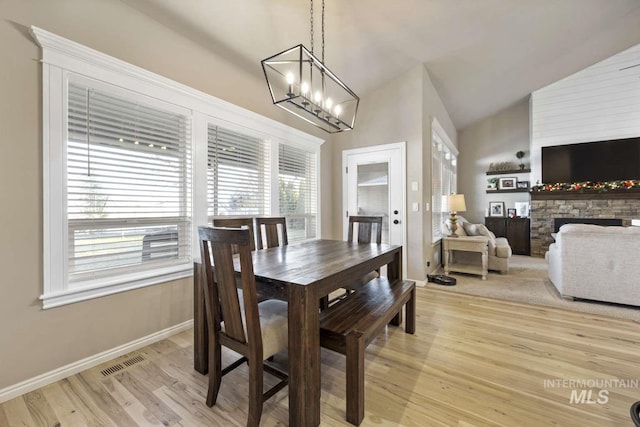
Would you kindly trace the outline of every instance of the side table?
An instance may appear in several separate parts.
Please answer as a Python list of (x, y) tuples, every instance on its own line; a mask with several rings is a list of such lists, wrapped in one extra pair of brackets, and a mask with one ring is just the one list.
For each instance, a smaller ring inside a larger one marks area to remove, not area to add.
[[(488, 237), (482, 236), (469, 236), (465, 237), (443, 237), (444, 247), (444, 271), (446, 275), (453, 271), (474, 274), (478, 274), (482, 276), (482, 280), (486, 280), (488, 272)], [(454, 263), (453, 251), (460, 251), (477, 252), (481, 254), (481, 265)]]

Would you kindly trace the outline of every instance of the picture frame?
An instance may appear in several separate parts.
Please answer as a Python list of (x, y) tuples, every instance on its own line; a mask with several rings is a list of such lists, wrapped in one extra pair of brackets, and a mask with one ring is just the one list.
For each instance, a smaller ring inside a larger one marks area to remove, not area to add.
[(528, 189), (529, 187), (529, 181), (517, 181), (516, 186), (516, 188), (521, 189)]
[(529, 217), (529, 203), (527, 202), (516, 202), (515, 205), (514, 203), (517, 217), (519, 217), (524, 218)]
[(503, 177), (499, 179), (498, 188), (500, 190), (511, 190), (516, 189), (517, 178), (515, 177)]
[(489, 216), (492, 217), (504, 217), (505, 215), (505, 204), (504, 202), (492, 201), (494, 202), (489, 202)]
[(517, 212), (515, 208), (508, 208), (507, 211), (507, 216), (510, 218), (516, 218), (517, 216)]

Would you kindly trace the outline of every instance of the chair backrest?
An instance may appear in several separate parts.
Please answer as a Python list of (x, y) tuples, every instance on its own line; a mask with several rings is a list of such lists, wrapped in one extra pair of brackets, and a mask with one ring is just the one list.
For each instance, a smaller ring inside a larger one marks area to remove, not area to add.
[[(213, 218), (213, 227), (240, 228), (245, 225), (249, 230), (250, 234), (251, 246), (250, 244), (251, 250), (256, 250), (254, 227), (254, 223), (253, 218), (249, 217), (245, 217), (241, 218)], [(233, 253), (238, 253), (237, 248), (234, 248)]]
[(375, 243), (380, 244), (382, 243), (382, 224), (383, 216), (349, 216), (348, 239), (349, 242), (353, 242), (354, 234), (354, 225), (358, 223), (358, 243), (372, 243), (373, 229), (373, 225), (377, 223), (375, 238)]
[[(222, 344), (242, 354), (247, 354), (247, 346), (250, 352), (256, 351), (262, 354), (262, 345), (260, 324), (251, 250), (251, 237), (248, 229), (236, 229), (204, 227), (198, 227), (203, 269), (205, 280), (204, 293), (208, 328), (219, 333)], [(245, 315), (243, 320), (235, 276), (233, 251), (233, 245), (237, 248), (240, 266), (243, 298)], [(221, 322), (224, 322), (224, 331), (221, 331)], [(244, 323), (246, 322), (246, 335)]]
[(179, 244), (178, 233), (175, 231), (162, 231), (144, 235), (142, 243), (142, 260), (143, 262), (169, 258), (178, 258), (179, 254)]
[[(255, 218), (255, 229), (257, 241), (257, 248), (260, 249), (288, 245), (288, 240), (286, 222), (285, 217), (272, 217), (268, 218)], [(278, 227), (280, 229), (281, 241), (278, 235)], [(267, 242), (263, 242), (263, 235), (266, 241)]]

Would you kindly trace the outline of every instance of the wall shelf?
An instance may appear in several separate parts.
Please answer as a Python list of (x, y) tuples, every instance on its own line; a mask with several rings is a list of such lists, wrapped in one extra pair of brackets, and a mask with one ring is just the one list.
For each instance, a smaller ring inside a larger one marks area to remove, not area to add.
[(532, 169), (516, 169), (518, 170), (498, 171), (488, 171), (487, 170), (486, 175), (502, 175), (509, 174), (526, 173), (530, 173)]
[(499, 193), (529, 193), (529, 188), (516, 188), (516, 189), (496, 190), (486, 190), (487, 195), (488, 194)]

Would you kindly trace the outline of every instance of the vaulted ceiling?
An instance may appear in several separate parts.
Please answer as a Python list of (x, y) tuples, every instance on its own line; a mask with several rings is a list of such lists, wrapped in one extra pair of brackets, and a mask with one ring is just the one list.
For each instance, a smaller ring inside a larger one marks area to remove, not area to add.
[[(529, 93), (626, 49), (640, 42), (640, 0), (326, 0), (325, 64), (361, 96), (420, 63), (425, 65), (456, 127), (460, 130), (524, 99)], [(261, 75), (260, 60), (299, 43), (310, 47), (310, 0), (121, 0), (238, 65)], [(315, 0), (315, 49), (319, 53), (321, 0)]]

